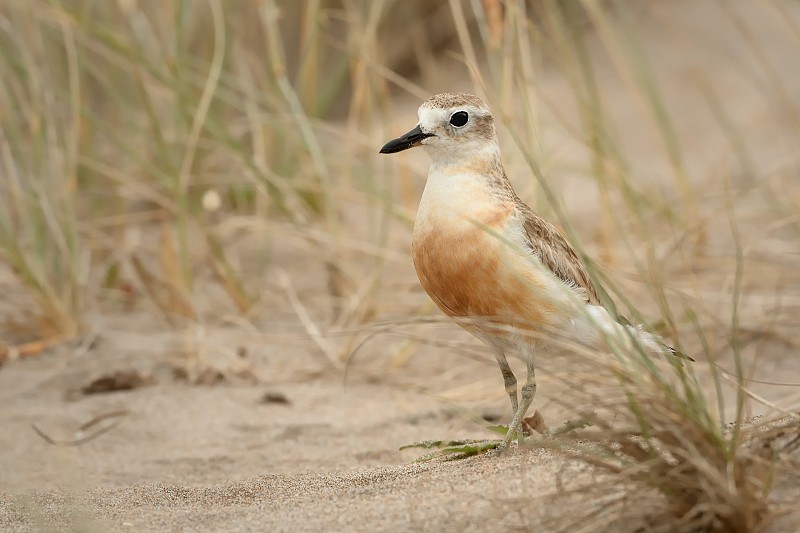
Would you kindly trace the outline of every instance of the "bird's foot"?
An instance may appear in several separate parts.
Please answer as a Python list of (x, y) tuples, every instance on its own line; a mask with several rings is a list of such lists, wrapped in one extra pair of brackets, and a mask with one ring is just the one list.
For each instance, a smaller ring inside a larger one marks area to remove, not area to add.
[(523, 419), (521, 425), (520, 440), (523, 433), (527, 436), (532, 436), (534, 432), (542, 435), (546, 435), (550, 434), (550, 430), (546, 425), (540, 412), (537, 409), (532, 416)]
[(490, 458), (496, 458), (501, 456), (505, 454), (508, 448), (501, 440), (495, 448), (489, 450), (485, 453), (485, 457)]

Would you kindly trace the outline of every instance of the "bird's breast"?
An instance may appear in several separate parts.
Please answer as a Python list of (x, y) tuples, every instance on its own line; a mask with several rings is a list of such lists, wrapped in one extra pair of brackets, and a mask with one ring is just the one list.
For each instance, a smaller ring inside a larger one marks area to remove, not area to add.
[(469, 216), (462, 213), (462, 218), (432, 213), (417, 218), (412, 247), (413, 261), (422, 286), (441, 310), (452, 317), (468, 317), (474, 320), (475, 326), (466, 329), (486, 330), (490, 327), (481, 327), (482, 318), (488, 323), (504, 322), (517, 327), (535, 328), (540, 325), (552, 323), (557, 310), (546, 294), (552, 282), (535, 269), (529, 256), (513, 244), (513, 203), (497, 203), (491, 208), (473, 211)]

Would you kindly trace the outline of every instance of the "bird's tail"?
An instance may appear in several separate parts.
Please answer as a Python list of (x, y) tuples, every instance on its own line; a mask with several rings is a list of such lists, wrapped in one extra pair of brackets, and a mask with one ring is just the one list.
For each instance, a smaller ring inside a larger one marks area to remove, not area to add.
[(694, 362), (695, 360), (686, 354), (667, 344), (658, 336), (646, 331), (640, 326), (634, 326), (630, 324), (624, 325), (639, 341), (647, 349), (655, 353), (669, 356), (673, 356), (677, 358)]
[(671, 346), (667, 344), (660, 340), (659, 339), (659, 344), (660, 344), (664, 352), (670, 355), (677, 357), (677, 358), (690, 361), (695, 362), (695, 359), (690, 356)]
[(659, 336), (644, 330), (641, 326), (633, 324), (622, 316), (613, 317), (604, 307), (592, 305), (586, 305), (587, 316), (574, 322), (575, 332), (579, 338), (589, 340), (589, 344), (601, 346), (606, 343), (609, 339), (599, 332), (602, 332), (626, 343), (633, 338), (648, 352), (655, 355), (668, 356), (673, 356), (679, 359), (694, 361), (692, 357), (666, 344)]

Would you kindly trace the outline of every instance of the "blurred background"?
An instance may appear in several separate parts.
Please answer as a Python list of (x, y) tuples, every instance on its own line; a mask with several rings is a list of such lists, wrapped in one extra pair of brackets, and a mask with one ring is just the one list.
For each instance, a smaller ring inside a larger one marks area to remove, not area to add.
[[(4, 267), (5, 344), (82, 335), (97, 317), (148, 310), (174, 325), (218, 320), (229, 313), (250, 319), (297, 319), (285, 299), (289, 282), (320, 331), (354, 328), (378, 317), (414, 314), (423, 301), (409, 272), (407, 233), (424, 179), (425, 156), (414, 153), (391, 159), (375, 155), (382, 142), (413, 126), (418, 102), (437, 92), (464, 90), (485, 96), (496, 113), (509, 175), (523, 198), (571, 231), (573, 239), (606, 267), (635, 268), (648, 282), (691, 283), (684, 296), (718, 291), (726, 270), (703, 265), (735, 256), (732, 239), (755, 238), (737, 243), (763, 269), (793, 261), (797, 208), (795, 176), (800, 75), (791, 66), (799, 32), (793, 3), (773, 1), (756, 10), (749, 2), (549, 2), (324, 2), (147, 2), (149, 1), (6, 2), (2, 8), (2, 177), (0, 245)], [(674, 331), (677, 309), (665, 317)], [(705, 267), (719, 278), (699, 279)], [(779, 282), (792, 286), (791, 268)]]
[[(441, 317), (417, 283), (409, 254), (410, 230), (429, 161), (421, 150), (380, 157), (381, 144), (415, 126), (417, 105), (436, 92), (468, 91), (484, 97), (495, 114), (507, 171), (521, 199), (565, 230), (624, 313), (667, 337), (698, 360), (695, 370), (722, 422), (736, 412), (736, 382), (743, 374), (760, 401), (747, 406), (746, 414), (779, 413), (797, 406), (800, 291), (800, 5), (789, 0), (741, 1), (420, 0), (194, 1), (5, 0), (0, 7), (0, 357), (0, 392), (8, 424), (20, 426), (0, 445), (20, 457), (41, 440), (26, 426), (32, 419), (70, 436), (77, 423), (119, 408), (133, 419), (103, 438), (108, 456), (93, 478), (111, 484), (156, 478), (164, 464), (117, 465), (112, 457), (126, 446), (145, 446), (128, 428), (182, 428), (159, 446), (223, 455), (232, 433), (256, 447), (288, 430), (300, 442), (285, 463), (273, 449), (230, 460), (225, 477), (245, 476), (255, 468), (288, 471), (396, 463), (398, 445), (508, 417), (502, 381), (484, 347)], [(587, 399), (564, 399), (583, 382), (576, 368), (559, 360), (542, 360), (541, 403), (557, 420)], [(430, 410), (439, 405), (429, 424), (408, 422), (375, 434), (384, 417)], [(325, 453), (299, 437), (321, 419), (333, 444)], [(175, 462), (175, 478), (206, 481), (224, 473)], [(214, 423), (198, 429), (192, 417), (213, 418)], [(295, 411), (262, 411), (282, 404)]]

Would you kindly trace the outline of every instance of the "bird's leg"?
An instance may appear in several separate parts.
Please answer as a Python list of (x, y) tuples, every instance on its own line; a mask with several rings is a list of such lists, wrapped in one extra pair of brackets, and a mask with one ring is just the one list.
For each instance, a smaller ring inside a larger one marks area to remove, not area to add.
[(499, 366), (504, 379), (505, 389), (510, 399), (512, 407), (512, 416), (515, 414), (518, 408), (517, 387), (517, 381), (509, 365), (505, 356), (502, 352), (496, 352), (496, 360)]
[[(506, 448), (507, 446), (517, 433), (525, 414), (530, 406), (534, 398), (536, 390), (536, 383), (534, 366), (533, 353), (526, 353), (527, 377), (526, 382), (523, 386), (521, 392), (521, 400), (501, 446), (501, 448)], [(519, 431), (519, 441), (524, 440), (523, 432)]]

